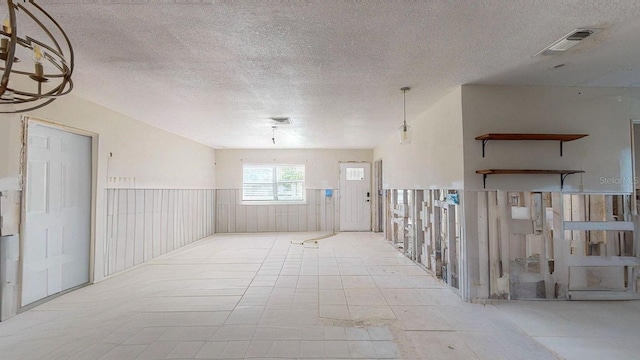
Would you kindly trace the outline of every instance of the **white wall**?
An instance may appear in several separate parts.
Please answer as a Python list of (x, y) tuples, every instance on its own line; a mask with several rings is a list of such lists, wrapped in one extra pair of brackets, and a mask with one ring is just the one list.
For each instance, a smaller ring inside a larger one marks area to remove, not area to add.
[(640, 188), (640, 184), (638, 181), (640, 173), (639, 169), (640, 167), (640, 124), (636, 123), (638, 124), (634, 124), (633, 128), (634, 132), (635, 162), (635, 167), (634, 171), (635, 177), (635, 181), (636, 189)]
[(304, 164), (306, 172), (305, 177), (305, 188), (310, 189), (339, 189), (339, 162), (355, 161), (360, 162), (371, 162), (373, 158), (373, 150), (339, 149), (296, 149), (292, 150), (256, 149), (246, 150), (242, 149), (216, 150), (216, 188), (221, 189), (242, 189), (242, 169), (243, 163)]
[(20, 190), (19, 176), (20, 170), (20, 153), (22, 137), (22, 129), (20, 119), (20, 115), (14, 114), (0, 114), (0, 191), (5, 190)]
[[(565, 169), (585, 169), (585, 175), (570, 175), (565, 182), (564, 191), (606, 192), (631, 192), (633, 184), (632, 178), (630, 120), (640, 118), (640, 89), (559, 87), (487, 86), (471, 85), (462, 87), (464, 133), (465, 190), (482, 190), (482, 176), (475, 173), (476, 169), (493, 168)], [(560, 191), (559, 175), (524, 176), (520, 175), (490, 175), (487, 179), (487, 189), (515, 190)], [(474, 138), (483, 133), (589, 133), (588, 137), (564, 144), (564, 156), (560, 157), (558, 142), (542, 141), (489, 141), (486, 147), (486, 157), (482, 159), (481, 142)]]
[[(426, 111), (414, 119), (408, 119), (408, 123), (412, 128), (413, 132), (411, 144), (400, 146), (397, 133), (390, 135), (386, 142), (374, 150), (374, 160), (383, 159), (383, 188), (388, 189), (435, 189), (442, 188), (461, 189), (464, 183), (463, 168), (461, 88), (456, 88)], [(402, 119), (398, 118), (398, 127)]]
[[(205, 146), (156, 128), (114, 111), (72, 95), (68, 95), (41, 109), (32, 112), (27, 115), (40, 119), (98, 134), (97, 148), (97, 185), (95, 209), (95, 281), (103, 279), (103, 259), (101, 250), (104, 246), (105, 222), (106, 216), (105, 189), (110, 186), (121, 187), (131, 187), (153, 189), (215, 189), (215, 150)], [(20, 115), (0, 115), (0, 191), (9, 188), (18, 183), (20, 168), (19, 164), (22, 135)], [(126, 178), (125, 183), (108, 182), (108, 178)]]
[[(146, 124), (129, 117), (96, 104), (76, 97), (71, 96), (57, 100), (49, 105), (32, 113), (37, 117), (99, 134), (99, 157), (98, 182), (106, 181), (108, 177), (118, 177), (135, 178), (135, 188), (212, 189), (215, 185), (215, 174), (212, 166), (215, 162), (215, 150), (206, 146)], [(109, 159), (110, 152), (114, 155)]]

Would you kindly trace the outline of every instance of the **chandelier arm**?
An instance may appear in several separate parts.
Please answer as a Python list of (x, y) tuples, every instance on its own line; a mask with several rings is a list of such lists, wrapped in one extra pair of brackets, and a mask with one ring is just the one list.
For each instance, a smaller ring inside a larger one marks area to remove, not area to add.
[[(49, 104), (55, 100), (57, 99), (55, 98), (51, 98), (46, 101), (42, 103), (35, 106), (28, 108), (22, 109), (18, 112), (24, 112), (33, 110), (41, 108)], [(0, 114), (4, 114), (15, 113), (18, 111), (0, 111)]]
[[(63, 52), (58, 42), (53, 35), (39, 19), (35, 16), (26, 8), (20, 4), (18, 4), (19, 9), (23, 11), (41, 28), (53, 43), (56, 48), (57, 48), (59, 52)], [(29, 0), (29, 3), (35, 7), (48, 17), (47, 18), (51, 19), (48, 13), (34, 3), (33, 0)], [(27, 38), (33, 41), (35, 39)], [(47, 45), (41, 43), (38, 45)], [(39, 43), (38, 40), (34, 42)], [(49, 48), (50, 51), (54, 49)]]
[[(68, 81), (59, 84), (51, 90), (46, 93), (39, 95), (40, 98), (47, 97), (57, 97), (69, 94), (73, 89), (73, 82), (69, 77)], [(6, 89), (15, 93), (13, 94), (30, 97), (30, 99), (25, 99), (21, 101), (13, 101), (16, 103), (23, 103), (31, 101), (35, 101), (40, 100), (37, 98), (38, 94), (10, 88)]]
[(0, 80), (0, 97), (4, 94), (8, 86), (11, 70), (14, 60), (16, 41), (17, 35), (15, 10), (15, 6), (12, 0), (7, 0), (7, 6), (9, 14), (10, 27), (11, 31), (9, 46), (7, 54), (7, 58), (5, 61), (5, 68), (1, 79)]
[[(64, 78), (68, 77), (68, 72), (66, 72), (62, 74), (45, 74), (47, 78)], [(16, 70), (12, 70), (11, 73), (19, 75), (29, 75), (34, 74), (31, 72)], [(64, 71), (65, 70), (61, 67), (57, 67), (62, 71)], [(5, 70), (3, 69), (5, 68), (0, 66), (0, 70)]]
[[(30, 3), (40, 11), (56, 26), (64, 38), (66, 43), (69, 50), (69, 66), (70, 70), (69, 73), (69, 77), (73, 73), (74, 63), (74, 53), (73, 48), (69, 39), (66, 33), (55, 19), (49, 15), (46, 11), (32, 0), (29, 0), (29, 4)], [(47, 32), (58, 48), (60, 52), (59, 56), (64, 54), (58, 43), (48, 30), (40, 24), (43, 29)], [(60, 57), (64, 60), (64, 55)]]
[(54, 98), (65, 95), (69, 94), (73, 89), (73, 83), (70, 78), (69, 81), (63, 84), (60, 84), (48, 92), (44, 94), (40, 95), (40, 99), (35, 96), (39, 94), (18, 90), (11, 88), (7, 88), (7, 90), (12, 92), (16, 95), (26, 97), (18, 100), (14, 99), (13, 103), (26, 103), (40, 100), (43, 98)]
[[(71, 79), (69, 78), (66, 82), (62, 83), (57, 87), (55, 87), (60, 89), (58, 93), (59, 94), (53, 95), (50, 96), (58, 97), (69, 94), (72, 91), (73, 87), (73, 83)], [(69, 87), (70, 88), (66, 89), (68, 85)]]
[[(56, 67), (60, 72), (59, 74), (47, 74), (42, 75), (48, 78), (66, 78), (70, 77), (71, 73), (70, 68), (63, 63), (59, 64), (56, 60), (58, 60), (46, 54), (45, 59), (49, 60), (49, 63)], [(15, 74), (23, 75), (27, 75), (27, 76), (32, 74), (31, 72), (15, 70), (10, 71)], [(0, 70), (4, 70), (4, 67), (0, 66)]]
[(55, 97), (59, 96), (60, 90), (60, 86), (56, 86), (56, 87), (49, 91), (42, 94), (35, 93), (18, 90), (13, 90), (14, 94), (22, 96), (27, 96), (31, 98), (31, 99), (23, 101), (13, 101), (16, 103), (21, 103), (33, 101), (37, 101), (43, 98)]
[(43, 76), (47, 77), (48, 78), (69, 78), (71, 73), (70, 71), (71, 71), (69, 67), (64, 64), (64, 59), (58, 63), (55, 58), (47, 54), (45, 54), (44, 58), (48, 60), (50, 64), (54, 66), (58, 69), (60, 73), (58, 74), (44, 74)]
[(32, 51), (33, 46), (32, 44), (34, 43), (47, 50), (44, 56), (49, 58), (50, 61), (54, 60), (54, 57), (48, 54), (55, 54), (60, 60), (64, 60), (64, 55), (61, 49), (52, 47), (47, 44), (40, 41), (29, 36), (26, 36), (25, 39), (18, 38), (18, 44)]

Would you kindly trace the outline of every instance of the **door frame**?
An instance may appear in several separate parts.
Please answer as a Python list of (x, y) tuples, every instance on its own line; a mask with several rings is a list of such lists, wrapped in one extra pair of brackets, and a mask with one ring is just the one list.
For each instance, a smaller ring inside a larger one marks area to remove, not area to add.
[[(95, 263), (96, 217), (97, 191), (98, 147), (99, 135), (96, 133), (65, 125), (28, 115), (22, 115), (21, 119), (22, 123), (22, 147), (20, 180), (21, 190), (21, 212), (19, 246), (18, 277), (17, 312), (20, 313), (42, 304), (52, 299), (90, 284), (94, 282)], [(34, 124), (78, 135), (89, 137), (91, 141), (91, 186), (90, 207), (91, 211), (90, 218), (89, 275), (89, 282), (60, 292), (44, 298), (22, 307), (23, 283), (24, 249), (25, 234), (27, 182), (28, 137), (30, 124)]]
[(636, 147), (640, 147), (640, 139), (636, 139), (634, 135), (635, 131), (635, 126), (640, 126), (640, 119), (630, 119), (631, 150), (632, 170), (631, 179), (632, 177), (632, 197), (631, 201), (632, 205), (632, 215), (639, 215), (637, 210), (638, 208), (638, 203), (637, 198), (638, 194), (636, 189), (637, 185), (634, 182), (638, 180), (636, 177), (636, 166), (640, 165), (640, 159), (637, 159), (635, 155), (636, 151)]
[(373, 232), (384, 232), (384, 214), (383, 205), (384, 201), (383, 196), (383, 159), (378, 159), (373, 162), (371, 178), (372, 180), (372, 189), (371, 193), (375, 195), (372, 198), (372, 226)]
[[(342, 191), (341, 186), (341, 177), (342, 175), (341, 164), (369, 164), (370, 179), (369, 183), (370, 193), (374, 192), (373, 191), (373, 170), (372, 162), (368, 161), (338, 161), (338, 185), (339, 197), (337, 207), (341, 212)], [(369, 213), (370, 221), (369, 231), (372, 231), (373, 227), (373, 210), (374, 206), (370, 205)], [(339, 230), (342, 222), (342, 215), (340, 212), (339, 216), (340, 222), (338, 225)]]

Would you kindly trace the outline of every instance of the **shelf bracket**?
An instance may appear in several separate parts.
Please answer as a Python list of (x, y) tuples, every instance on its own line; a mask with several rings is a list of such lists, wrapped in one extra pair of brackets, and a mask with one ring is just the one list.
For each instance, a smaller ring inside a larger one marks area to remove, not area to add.
[(486, 189), (486, 181), (488, 174), (483, 174), (483, 188)]
[(482, 156), (484, 159), (485, 155), (485, 147), (486, 143), (490, 140), (489, 139), (485, 139), (483, 140), (482, 141)]
[(561, 176), (561, 191), (563, 190), (564, 184), (566, 177), (567, 177), (572, 174), (568, 173), (565, 173), (567, 174), (563, 174), (559, 175)]

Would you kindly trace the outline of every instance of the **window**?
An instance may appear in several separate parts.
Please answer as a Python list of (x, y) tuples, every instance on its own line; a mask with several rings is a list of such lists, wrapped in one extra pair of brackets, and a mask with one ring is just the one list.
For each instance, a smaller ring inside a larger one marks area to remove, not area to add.
[(364, 168), (346, 168), (346, 180), (349, 181), (360, 181), (364, 180)]
[(305, 165), (282, 165), (260, 164), (247, 164), (243, 166), (243, 192), (242, 201), (269, 202), (305, 202)]

